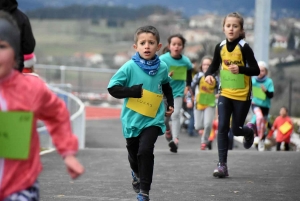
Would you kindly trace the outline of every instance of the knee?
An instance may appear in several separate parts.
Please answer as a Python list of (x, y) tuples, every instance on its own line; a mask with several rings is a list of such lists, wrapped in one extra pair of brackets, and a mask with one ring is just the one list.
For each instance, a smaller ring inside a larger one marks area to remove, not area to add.
[(257, 116), (256, 119), (257, 122), (259, 123), (263, 122), (264, 118), (263, 116)]
[(175, 110), (171, 117), (173, 119), (171, 120), (178, 119), (179, 119), (180, 114), (180, 110), (176, 110), (176, 112)]
[(154, 147), (155, 146), (150, 147), (152, 146), (146, 146), (144, 147), (140, 147), (138, 151), (138, 156), (144, 156), (142, 155), (147, 156), (153, 155)]
[(205, 123), (204, 125), (204, 129), (211, 129), (212, 128), (212, 124), (210, 123)]
[(229, 125), (221, 124), (219, 124), (218, 127), (218, 134), (223, 133), (224, 134), (228, 134), (229, 130)]
[(195, 123), (194, 126), (196, 131), (197, 130), (204, 129), (202, 128), (201, 128), (200, 124)]

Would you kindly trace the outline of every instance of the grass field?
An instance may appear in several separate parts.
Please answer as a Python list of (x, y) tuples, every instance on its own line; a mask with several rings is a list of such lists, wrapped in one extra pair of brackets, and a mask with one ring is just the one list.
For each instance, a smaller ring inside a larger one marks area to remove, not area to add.
[[(128, 50), (131, 47), (133, 35), (138, 23), (131, 22), (126, 24), (124, 28), (110, 28), (103, 25), (92, 25), (90, 20), (40, 20), (32, 19), (31, 23), (34, 35), (37, 43), (36, 48), (36, 53), (41, 56), (71, 56), (77, 52), (111, 53)], [(127, 38), (129, 38), (128, 42), (120, 42)]]

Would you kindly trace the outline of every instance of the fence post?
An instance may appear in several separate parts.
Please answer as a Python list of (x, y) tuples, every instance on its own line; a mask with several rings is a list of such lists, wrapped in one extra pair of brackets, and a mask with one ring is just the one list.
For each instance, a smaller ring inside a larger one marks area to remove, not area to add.
[(65, 82), (65, 71), (66, 67), (64, 66), (60, 66), (61, 74), (61, 84), (64, 84)]

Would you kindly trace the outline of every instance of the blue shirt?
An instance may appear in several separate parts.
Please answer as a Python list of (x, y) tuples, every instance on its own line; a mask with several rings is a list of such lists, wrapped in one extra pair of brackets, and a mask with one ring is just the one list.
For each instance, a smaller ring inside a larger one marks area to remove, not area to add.
[[(162, 89), (162, 85), (167, 83), (170, 81), (170, 77), (168, 75), (168, 70), (167, 66), (164, 62), (160, 62), (160, 65), (157, 74), (153, 76), (146, 74), (133, 60), (129, 60), (115, 73), (108, 84), (108, 88), (118, 85), (126, 87), (130, 87), (136, 85), (143, 84), (142, 88), (157, 94), (163, 94)], [(165, 112), (165, 108), (163, 102), (161, 102), (156, 115), (155, 118), (148, 117), (138, 113), (126, 107), (129, 98), (125, 98), (122, 108), (121, 119), (124, 138), (128, 138), (137, 137), (142, 131), (144, 129), (151, 126), (157, 126), (161, 128), (161, 134), (165, 133), (166, 127), (164, 121)]]
[[(268, 77), (262, 82), (258, 82), (255, 77), (252, 77), (252, 86), (259, 87), (260, 89), (261, 85), (265, 85), (264, 86), (268, 92), (274, 92), (274, 87), (272, 79)], [(254, 97), (253, 96), (252, 103), (253, 103), (258, 106), (264, 107), (266, 108), (270, 108), (271, 106), (271, 102), (270, 98), (266, 97), (266, 99), (264, 100)]]
[[(177, 67), (181, 67), (186, 68), (187, 71), (192, 69), (192, 64), (188, 57), (187, 57), (183, 55), (182, 56), (180, 59), (175, 59), (171, 56), (170, 52), (168, 52), (160, 56), (160, 59), (166, 63), (168, 67), (168, 72), (170, 71), (170, 67), (172, 66)], [(170, 82), (171, 88), (172, 86), (173, 96), (174, 98), (179, 97), (183, 97), (184, 95), (184, 91), (186, 84), (187, 83), (183, 80), (171, 80)]]

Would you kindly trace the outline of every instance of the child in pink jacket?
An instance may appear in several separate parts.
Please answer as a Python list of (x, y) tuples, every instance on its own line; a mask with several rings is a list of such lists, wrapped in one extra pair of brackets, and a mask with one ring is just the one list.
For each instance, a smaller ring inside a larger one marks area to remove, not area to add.
[[(64, 103), (55, 94), (50, 91), (41, 79), (35, 76), (26, 76), (22, 74), (15, 69), (18, 65), (18, 59), (20, 44), (20, 34), (16, 24), (9, 14), (0, 11), (0, 111), (2, 120), (0, 123), (0, 147), (2, 145), (0, 152), (0, 191), (0, 201), (23, 200), (28, 201), (39, 200), (39, 189), (37, 179), (42, 169), (40, 158), (40, 149), (39, 138), (36, 127), (37, 119), (43, 120), (46, 125), (59, 154), (63, 157), (64, 162), (71, 177), (75, 178), (82, 174), (84, 170), (83, 166), (79, 163), (75, 156), (78, 149), (78, 141), (75, 135), (72, 134), (69, 118), (69, 114)], [(18, 147), (7, 147), (5, 153), (5, 143), (18, 143), (23, 147), (24, 140), (19, 140), (9, 141), (10, 137), (17, 136), (25, 137), (25, 131), (19, 128), (18, 132), (12, 132), (12, 130), (19, 126), (23, 120), (28, 122), (27, 126), (29, 127), (27, 134), (28, 138), (28, 145), (24, 146), (28, 154), (21, 158), (17, 158), (20, 156), (10, 156)], [(25, 116), (20, 116), (18, 123), (13, 124), (4, 122), (18, 122), (9, 115), (18, 113), (23, 112)]]

